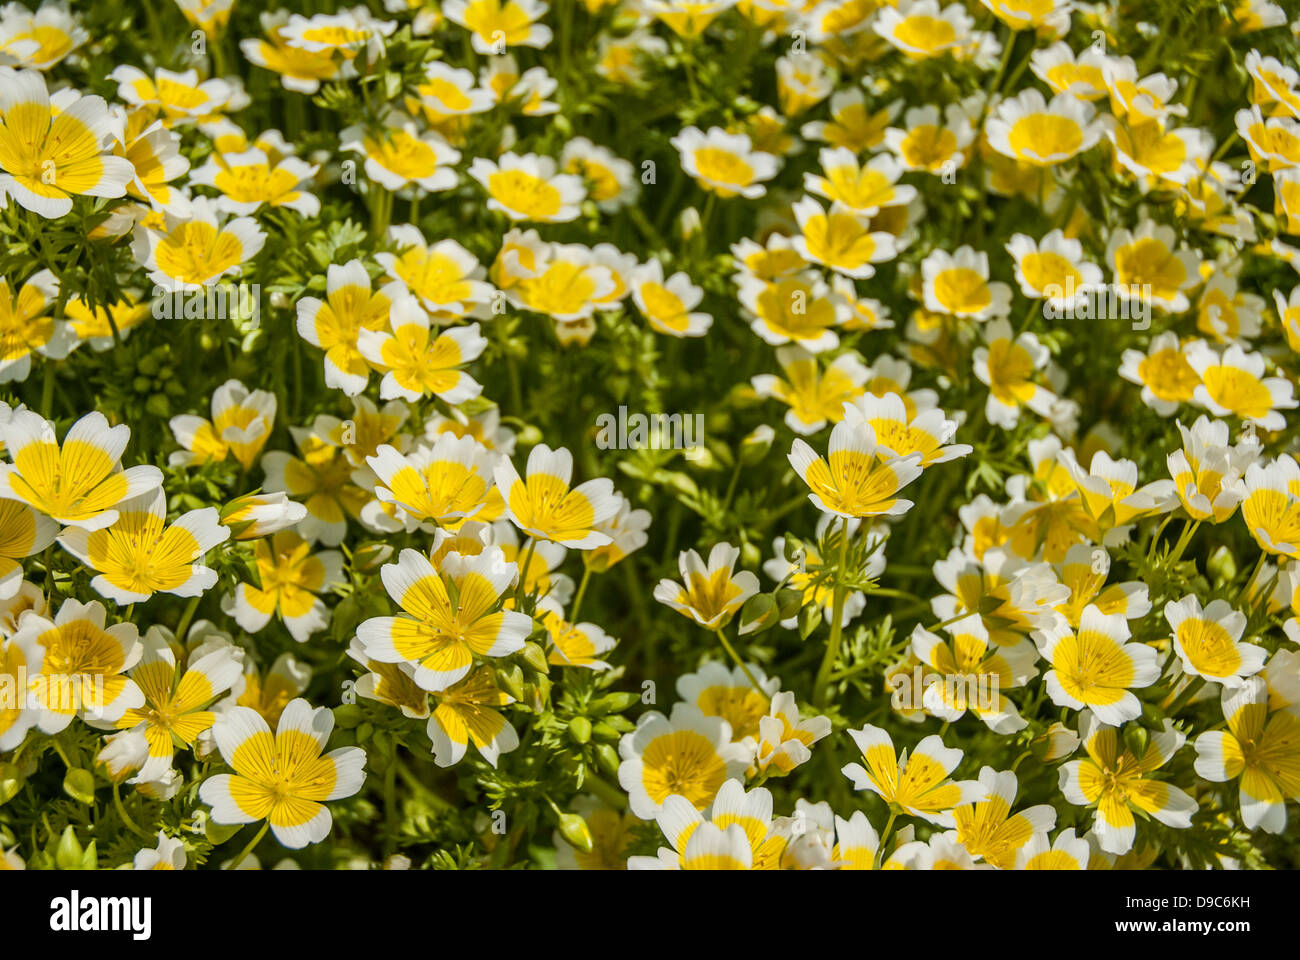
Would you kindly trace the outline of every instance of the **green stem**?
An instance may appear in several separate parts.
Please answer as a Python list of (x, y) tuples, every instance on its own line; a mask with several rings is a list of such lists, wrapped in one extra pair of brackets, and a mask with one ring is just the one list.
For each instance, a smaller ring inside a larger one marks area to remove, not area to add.
[(230, 861), (230, 866), (227, 866), (226, 870), (238, 870), (239, 866), (250, 853), (252, 853), (252, 848), (257, 846), (270, 828), (270, 820), (264, 820), (261, 824), (261, 830), (257, 831), (257, 835), (248, 841), (248, 846), (243, 848), (235, 859)]
[(536, 538), (529, 537), (518, 572), (519, 580), (516, 592), (516, 600), (522, 599), (526, 592), (525, 585), (527, 577), (527, 572), (531, 564), (536, 544)]
[(879, 843), (873, 863), (873, 869), (878, 869), (881, 867), (887, 843), (898, 815), (898, 810), (895, 808), (891, 808), (890, 815), (885, 827), (881, 834)]
[(1249, 578), (1238, 600), (1238, 606), (1245, 606), (1249, 604), (1252, 608), (1257, 601), (1251, 601), (1250, 597), (1257, 585), (1256, 583), (1262, 571), (1267, 558), (1267, 554), (1261, 550), (1259, 557)]
[(722, 629), (718, 627), (715, 632), (724, 648), (758, 693), (766, 699), (766, 694), (756, 680), (747, 666), (727, 639)]
[(593, 794), (619, 811), (627, 808), (627, 798), (622, 792), (611, 785), (598, 776), (588, 772), (583, 782), (584, 786), (590, 789)]
[(825, 652), (814, 683), (813, 704), (819, 708), (824, 704), (831, 672), (840, 647), (842, 628), (842, 617), (845, 598), (845, 591), (842, 582), (846, 571), (849, 536), (848, 528), (849, 520), (845, 517), (842, 524), (839, 557), (836, 567), (836, 583), (833, 596), (832, 622)]
[(229, 865), (228, 870), (236, 870), (244, 860), (252, 851), (265, 835), (270, 827), (269, 820), (265, 820), (256, 835), (252, 839)]
[(571, 623), (577, 623), (579, 613), (592, 572), (590, 567), (586, 566), (575, 597), (569, 618)]
[(1153, 562), (1156, 550), (1160, 539), (1165, 529), (1173, 517), (1173, 512), (1165, 516), (1152, 538), (1147, 556), (1147, 561), (1148, 565)]
[(175, 638), (183, 643), (188, 629), (199, 604), (201, 597), (195, 596), (189, 600), (180, 620), (176, 628)]
[(1167, 564), (1171, 566), (1179, 561), (1187, 545), (1201, 524), (1201, 520), (1195, 520), (1187, 525), (1184, 530), (1172, 553), (1167, 560)]
[(43, 377), (40, 412), (43, 417), (51, 420), (54, 388), (55, 382), (55, 361), (45, 357), (43, 364)]
[(1164, 712), (1172, 717), (1205, 685), (1205, 677), (1197, 676), (1189, 681), (1173, 703), (1166, 708)]
[(121, 798), (119, 784), (114, 782), (112, 788), (114, 805), (119, 817), (131, 832), (144, 839), (149, 840), (154, 839), (137, 826), (126, 810)]
[(738, 483), (742, 465), (741, 459), (737, 457), (736, 463), (729, 481), (724, 497), (722, 507), (723, 511), (729, 509), (733, 497)]

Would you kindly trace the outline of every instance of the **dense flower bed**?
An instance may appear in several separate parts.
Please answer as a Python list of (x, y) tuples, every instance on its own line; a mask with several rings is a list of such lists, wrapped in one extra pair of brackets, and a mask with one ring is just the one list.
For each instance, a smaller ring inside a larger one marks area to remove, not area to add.
[(246, 0), (62, 4), (0, 7), (0, 865), (11, 868), (933, 868), (1296, 867), (1300, 853), (1287, 818), (1300, 794), (1300, 441), (1294, 424), (1300, 344), (1300, 18), (1269, 0), (1081, 3), (1070, 0), (376, 0), (348, 8), (307, 0), (267, 13)]

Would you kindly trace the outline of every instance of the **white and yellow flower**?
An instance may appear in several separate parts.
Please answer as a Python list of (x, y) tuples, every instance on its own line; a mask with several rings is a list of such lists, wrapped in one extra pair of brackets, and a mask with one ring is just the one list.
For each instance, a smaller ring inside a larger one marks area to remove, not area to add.
[(146, 601), (158, 591), (184, 597), (197, 597), (217, 583), (217, 572), (203, 564), (204, 554), (230, 537), (230, 529), (219, 522), (217, 509), (210, 507), (189, 511), (167, 526), (166, 498), (160, 489), (118, 504), (118, 518), (109, 526), (92, 530), (69, 526), (57, 541), (88, 568), (99, 573), (90, 583), (99, 594), (122, 605)]
[(989, 281), (988, 254), (965, 245), (958, 248), (954, 254), (941, 250), (935, 250), (921, 262), (925, 306), (930, 310), (978, 321), (1007, 316), (1010, 307), (1011, 291), (1008, 285), (999, 281)]
[(816, 271), (804, 271), (769, 283), (755, 276), (743, 275), (737, 281), (739, 301), (750, 320), (751, 329), (768, 344), (776, 347), (793, 342), (814, 354), (837, 348), (840, 338), (833, 328), (845, 322), (849, 316), (848, 306), (831, 289)]
[(572, 174), (558, 173), (556, 161), (551, 157), (528, 153), (522, 156), (507, 151), (497, 162), (484, 157), (475, 157), (467, 173), (488, 192), (487, 208), (503, 213), (513, 221), (561, 223), (576, 219), (586, 192), (582, 178)]
[(362, 4), (333, 14), (320, 13), (309, 17), (298, 14), (291, 15), (283, 31), (284, 38), (290, 46), (313, 53), (336, 52), (351, 60), (364, 52), (372, 64), (382, 51), (385, 39), (397, 29), (397, 21), (376, 19)]
[(1177, 89), (1177, 81), (1159, 72), (1139, 79), (1138, 67), (1130, 57), (1108, 57), (1103, 68), (1108, 90), (1112, 115), (1133, 127), (1149, 123), (1165, 124), (1170, 116), (1185, 116), (1188, 108), (1169, 104)]
[(1258, 106), (1238, 111), (1235, 116), (1236, 131), (1247, 145), (1252, 160), (1272, 174), (1300, 165), (1300, 122), (1286, 116), (1265, 118)]
[(496, 484), (505, 500), (507, 517), (523, 532), (538, 540), (546, 540), (577, 549), (590, 549), (607, 544), (611, 539), (595, 527), (613, 516), (619, 507), (610, 479), (596, 478), (571, 487), (573, 464), (572, 453), (564, 447), (553, 449), (540, 443), (530, 451), (526, 467), (526, 477), (522, 479), (509, 458), (504, 457), (497, 463), (494, 473)]
[(1118, 170), (1126, 171), (1134, 177), (1143, 193), (1159, 188), (1168, 189), (1185, 186), (1201, 177), (1209, 166), (1214, 143), (1209, 131), (1194, 127), (1167, 128), (1155, 122), (1127, 126), (1111, 117), (1104, 117), (1102, 121), (1107, 138), (1113, 147)]
[(633, 272), (629, 285), (633, 302), (655, 331), (677, 337), (703, 337), (714, 323), (711, 315), (693, 310), (703, 298), (703, 289), (693, 284), (686, 272), (680, 271), (665, 280), (661, 262), (652, 258)]
[(1075, 710), (1090, 709), (1101, 723), (1116, 726), (1140, 716), (1142, 705), (1132, 690), (1148, 687), (1159, 679), (1161, 673), (1156, 650), (1147, 644), (1130, 642), (1131, 633), (1124, 614), (1105, 614), (1096, 605), (1090, 604), (1083, 610), (1077, 630), (1063, 622), (1035, 636), (1039, 652), (1051, 666), (1044, 677), (1048, 694), (1055, 705)]
[(1034, 379), (1036, 372), (1046, 366), (1050, 354), (1033, 333), (1025, 332), (1015, 336), (1007, 319), (999, 318), (990, 322), (984, 329), (986, 345), (977, 347), (972, 355), (975, 376), (991, 389), (985, 407), (985, 415), (990, 422), (1004, 429), (1013, 429), (1019, 419), (1023, 407), (1045, 417), (1050, 417), (1059, 399), (1055, 394)]
[(639, 5), (645, 14), (666, 25), (678, 36), (688, 40), (700, 36), (715, 19), (737, 4), (737, 0), (641, 0)]
[(829, 109), (830, 120), (808, 122), (803, 125), (800, 132), (805, 139), (827, 143), (831, 148), (845, 148), (855, 156), (880, 147), (884, 140), (884, 131), (902, 108), (902, 100), (897, 100), (874, 112), (869, 110), (862, 90), (856, 87), (834, 91), (831, 95)]
[(792, 207), (801, 232), (792, 242), (795, 248), (806, 261), (818, 263), (844, 276), (865, 279), (874, 275), (875, 269), (871, 264), (892, 260), (897, 254), (894, 235), (881, 231), (871, 232), (869, 218), (835, 201), (827, 212), (813, 197), (805, 197)]
[(222, 713), (213, 726), (213, 736), (223, 759), (235, 772), (210, 776), (200, 784), (199, 798), (211, 807), (211, 820), (221, 824), (245, 824), (267, 820), (277, 841), (294, 850), (325, 839), (333, 822), (325, 802), (346, 798), (358, 792), (364, 781), (365, 750), (352, 746), (324, 752), (334, 725), (333, 713), (328, 707), (312, 708), (307, 701), (298, 697), (285, 706), (274, 734), (261, 714), (247, 707), (233, 707)]
[(885, 132), (884, 140), (890, 151), (897, 156), (904, 170), (930, 173), (934, 175), (952, 174), (966, 163), (966, 151), (974, 142), (976, 133), (970, 117), (960, 104), (948, 103), (941, 114), (939, 106), (929, 105), (908, 108), (904, 114), (902, 127), (890, 127)]
[(240, 216), (252, 215), (264, 205), (294, 210), (305, 217), (315, 216), (320, 208), (319, 198), (305, 189), (320, 168), (293, 156), (271, 159), (263, 149), (255, 147), (241, 152), (213, 154), (203, 166), (193, 170), (189, 178), (192, 184), (210, 187), (220, 192), (215, 205), (218, 210)]
[(297, 302), (297, 331), (307, 342), (324, 351), (324, 379), (327, 387), (341, 390), (348, 396), (358, 395), (367, 385), (372, 368), (360, 351), (358, 341), (361, 330), (378, 331), (386, 328), (393, 299), (400, 293), (400, 288), (391, 284), (373, 292), (370, 277), (361, 261), (354, 259), (345, 264), (330, 264), (327, 271), (325, 300), (305, 296)]
[(161, 115), (164, 124), (170, 127), (194, 122), (221, 112), (237, 94), (236, 88), (227, 80), (216, 78), (200, 81), (198, 71), (193, 69), (178, 73), (158, 67), (151, 76), (133, 65), (120, 65), (108, 77), (118, 83), (118, 96), (126, 103), (139, 108), (146, 108)]
[(955, 781), (948, 778), (963, 757), (961, 749), (946, 747), (939, 736), (927, 736), (911, 751), (897, 754), (890, 735), (882, 728), (867, 724), (861, 730), (848, 730), (867, 766), (855, 762), (843, 766), (842, 771), (852, 782), (855, 789), (870, 791), (910, 815), (947, 828), (955, 827), (954, 809), (983, 799), (987, 788), (979, 781)]
[(1095, 119), (1095, 110), (1091, 104), (1068, 93), (1056, 94), (1049, 103), (1037, 89), (1027, 88), (1015, 97), (1001, 101), (986, 122), (986, 137), (994, 150), (1017, 161), (1037, 167), (1055, 166), (1091, 149), (1101, 136), (1101, 126)]
[(1200, 256), (1195, 250), (1178, 246), (1178, 236), (1172, 227), (1145, 218), (1134, 231), (1119, 229), (1111, 235), (1107, 248), (1107, 260), (1113, 272), (1114, 290), (1122, 299), (1142, 301), (1172, 313), (1180, 313), (1190, 308), (1187, 291), (1200, 284)]
[(276, 418), (277, 403), (275, 394), (262, 390), (249, 391), (239, 380), (230, 379), (216, 389), (211, 400), (211, 420), (193, 415), (181, 415), (171, 418), (168, 426), (183, 449), (169, 455), (169, 465), (196, 466), (223, 461), (232, 455), (245, 471), (250, 470), (268, 440)]
[(672, 795), (684, 797), (696, 811), (701, 811), (712, 804), (726, 781), (742, 779), (752, 748), (742, 743), (733, 742), (730, 725), (721, 717), (707, 717), (696, 707), (680, 702), (675, 704), (669, 718), (657, 711), (648, 711), (638, 718), (636, 730), (624, 735), (619, 746), (621, 761), (618, 772), (618, 782), (628, 794), (631, 811), (644, 820), (654, 819)]
[(332, 46), (313, 51), (290, 43), (285, 31), (291, 15), (287, 10), (261, 12), (260, 22), (266, 38), (251, 37), (240, 40), (239, 47), (250, 63), (278, 74), (284, 90), (305, 94), (316, 94), (323, 82), (354, 76), (356, 72), (351, 59), (336, 56)]
[(1069, 31), (1073, 3), (1069, 0), (997, 0), (981, 0), (984, 6), (1014, 31), (1032, 30), (1040, 36), (1060, 36)]
[(137, 870), (183, 870), (187, 863), (187, 855), (184, 842), (177, 838), (168, 837), (161, 829), (158, 834), (158, 845), (154, 848), (144, 848), (136, 853), (132, 862), (132, 869)]
[(777, 348), (776, 358), (784, 376), (762, 374), (752, 377), (751, 382), (757, 396), (775, 398), (787, 406), (784, 421), (797, 435), (808, 436), (817, 433), (829, 423), (837, 423), (844, 418), (844, 404), (862, 396), (869, 372), (858, 355), (850, 352), (842, 353), (829, 363), (824, 370), (820, 369), (816, 356), (796, 344), (788, 344)]
[(1173, 646), (1185, 673), (1222, 684), (1226, 688), (1238, 688), (1248, 678), (1263, 669), (1268, 653), (1262, 646), (1240, 642), (1248, 621), (1246, 615), (1232, 607), (1225, 599), (1215, 599), (1202, 609), (1199, 599), (1192, 593), (1177, 601), (1169, 601), (1164, 608), (1164, 615), (1173, 633)]
[(38, 728), (44, 733), (55, 734), (64, 730), (75, 716), (109, 729), (127, 710), (144, 706), (144, 694), (126, 674), (140, 659), (144, 651), (135, 625), (123, 622), (106, 627), (106, 610), (98, 601), (83, 604), (71, 596), (62, 603), (53, 619), (33, 610), (24, 614), (10, 644), (28, 650), (29, 690), (34, 697)]
[(240, 274), (241, 265), (253, 259), (261, 251), (267, 236), (253, 218), (245, 216), (229, 220), (219, 211), (215, 201), (198, 196), (191, 203), (191, 217), (183, 220), (168, 214), (161, 229), (139, 223), (135, 228), (131, 251), (136, 260), (149, 272), (150, 279), (166, 291), (188, 290), (217, 284), (223, 277)]
[(123, 136), (119, 143), (114, 144), (114, 152), (131, 163), (135, 172), (133, 180), (127, 185), (127, 194), (149, 204), (156, 211), (162, 210), (184, 218), (189, 212), (189, 197), (186, 191), (174, 183), (190, 170), (190, 161), (180, 152), (181, 137), (155, 119), (147, 108), (124, 112), (119, 106), (119, 118), (123, 123)]
[(346, 128), (340, 134), (340, 149), (356, 153), (365, 158), (364, 169), (370, 179), (387, 190), (396, 191), (413, 184), (429, 192), (447, 191), (458, 184), (458, 175), (451, 167), (460, 160), (461, 154), (434, 131), (420, 132), (411, 118), (399, 113), (392, 113), (382, 128), (372, 130), (358, 125)]
[(441, 10), (446, 19), (470, 31), (473, 49), (480, 55), (505, 53), (508, 48), (521, 46), (539, 48), (548, 46), (552, 38), (551, 28), (539, 22), (549, 8), (549, 4), (540, 0), (444, 0)]
[(0, 383), (24, 382), (30, 374), (33, 353), (48, 360), (62, 360), (76, 344), (76, 333), (71, 325), (52, 316), (59, 294), (58, 280), (50, 270), (41, 270), (12, 287), (8, 278), (0, 277)]
[(1175, 485), (1175, 490), (1184, 508), (1193, 519), (1221, 523), (1230, 518), (1247, 493), (1241, 482), (1247, 467), (1255, 458), (1255, 449), (1250, 446), (1233, 447), (1229, 443), (1229, 432), (1227, 423), (1202, 416), (1197, 419), (1190, 430), (1178, 423), (1184, 446), (1167, 457), (1167, 466)]
[(242, 675), (242, 666), (229, 645), (196, 650), (187, 663), (180, 664), (171, 646), (172, 635), (166, 628), (154, 626), (142, 639), (143, 655), (130, 672), (130, 677), (143, 693), (144, 704), (126, 710), (113, 724), (120, 730), (141, 729), (148, 746), (147, 759), (129, 783), (146, 783), (162, 779), (171, 772), (176, 746), (193, 747), (200, 735), (210, 728), (218, 715), (210, 709), (213, 702), (232, 687)]
[(485, 271), (476, 257), (453, 239), (445, 239), (429, 245), (418, 228), (410, 224), (391, 227), (387, 236), (396, 249), (397, 253), (381, 252), (375, 254), (375, 260), (383, 266), (387, 275), (405, 286), (408, 291), (418, 297), (427, 311), (440, 323), (470, 315), (480, 315), (492, 297), (492, 286), (484, 281)]
[(667, 797), (655, 817), (671, 848), (660, 848), (656, 857), (630, 857), (627, 864), (628, 870), (777, 869), (787, 846), (787, 837), (781, 821), (773, 821), (771, 792), (761, 786), (746, 792), (740, 779), (728, 779), (717, 792), (706, 817), (686, 796), (675, 794)]
[(1065, 237), (1061, 229), (1054, 229), (1037, 242), (1026, 234), (1016, 233), (1006, 245), (1006, 249), (1013, 259), (1016, 280), (1023, 294), (1032, 299), (1043, 299), (1059, 311), (1069, 310), (1090, 293), (1103, 288), (1103, 276), (1099, 267), (1085, 260), (1082, 245), (1078, 240)]
[(1142, 386), (1142, 401), (1162, 417), (1172, 416), (1183, 403), (1191, 403), (1202, 384), (1200, 376), (1188, 361), (1189, 350), (1195, 340), (1182, 344), (1174, 331), (1166, 331), (1151, 339), (1146, 352), (1135, 349), (1125, 349), (1119, 373), (1124, 379)]
[(1248, 465), (1244, 476), (1245, 498), (1241, 506), (1243, 519), (1255, 540), (1266, 553), (1300, 561), (1300, 467), (1291, 456), (1283, 454), (1271, 463), (1262, 465), (1256, 461)]
[(589, 622), (574, 623), (565, 618), (553, 594), (544, 598), (538, 607), (539, 619), (545, 631), (544, 645), (548, 663), (554, 666), (577, 667), (600, 671), (611, 669), (611, 665), (601, 657), (613, 649), (618, 641), (603, 630), (599, 625)]
[(1074, 827), (1061, 830), (1054, 841), (1050, 841), (1046, 833), (1036, 833), (1019, 852), (1014, 869), (1027, 870), (1084, 870), (1088, 868), (1091, 852), (1090, 846), (1086, 840), (1077, 836)]
[(923, 454), (916, 451), (900, 458), (879, 445), (874, 430), (863, 416), (849, 417), (850, 406), (846, 406), (846, 418), (832, 429), (827, 456), (824, 460), (802, 439), (795, 438), (788, 458), (795, 471), (810, 488), (809, 500), (820, 510), (845, 518), (902, 515), (913, 506), (913, 502), (897, 497), (897, 492), (921, 475)]
[(609, 298), (617, 294), (617, 283), (609, 266), (594, 250), (581, 244), (533, 243), (533, 236), (525, 235), (528, 245), (529, 265), (525, 267), (523, 254), (503, 248), (503, 256), (509, 263), (508, 270), (514, 271), (505, 290), (506, 299), (518, 307), (547, 315), (565, 328), (589, 322), (595, 309), (609, 307)]
[(759, 582), (755, 574), (744, 570), (737, 572), (733, 569), (740, 556), (740, 549), (721, 541), (712, 547), (707, 564), (693, 548), (679, 554), (678, 565), (682, 579), (680, 583), (666, 578), (660, 580), (654, 591), (654, 599), (710, 630), (720, 630), (727, 625), (748, 599), (759, 591)]
[(65, 3), (45, 1), (33, 12), (19, 2), (8, 2), (0, 11), (0, 64), (43, 71), (47, 70), (61, 62), (90, 39), (89, 33), (83, 28)]
[(1059, 789), (1068, 802), (1081, 806), (1095, 806), (1092, 829), (1102, 850), (1117, 855), (1128, 853), (1133, 847), (1136, 834), (1135, 811), (1141, 811), (1168, 827), (1187, 830), (1198, 807), (1197, 801), (1179, 788), (1151, 776), (1185, 743), (1185, 735), (1174, 728), (1167, 718), (1163, 732), (1151, 734), (1145, 750), (1139, 758), (1122, 740), (1118, 728), (1101, 724), (1090, 712), (1081, 714), (1079, 732), (1088, 755), (1085, 759), (1068, 761), (1060, 769)]
[(0, 429), (12, 464), (0, 464), (0, 498), (20, 501), (66, 526), (95, 530), (112, 525), (119, 518), (117, 507), (125, 501), (160, 488), (163, 477), (160, 470), (150, 464), (121, 470), (120, 459), (132, 432), (126, 425), (110, 427), (105, 417), (97, 411), (86, 415), (70, 427), (60, 447), (53, 425), (34, 412), (20, 409)]
[(342, 448), (328, 437), (328, 432), (316, 424), (309, 428), (290, 428), (300, 454), (296, 457), (285, 451), (271, 451), (262, 456), (261, 465), (265, 475), (264, 490), (273, 493), (282, 492), (302, 503), (308, 512), (296, 527), (304, 538), (314, 542), (318, 540), (327, 546), (338, 546), (346, 536), (348, 516), (357, 517), (371, 497), (354, 482), (355, 468)]
[(729, 133), (719, 127), (712, 127), (705, 133), (692, 125), (684, 129), (669, 142), (679, 153), (683, 169), (703, 188), (725, 198), (739, 195), (749, 199), (757, 199), (767, 192), (762, 182), (771, 179), (777, 171), (779, 161), (772, 155), (755, 149), (749, 136), (743, 133)]
[(900, 0), (898, 7), (881, 7), (872, 23), (872, 29), (892, 46), (911, 59), (918, 60), (954, 52), (969, 43), (974, 26), (973, 19), (961, 4), (953, 3), (941, 9), (938, 0)]
[(370, 618), (357, 626), (357, 636), (367, 656), (382, 663), (406, 663), (415, 668), (411, 678), (421, 688), (438, 694), (468, 675), (477, 657), (492, 658), (503, 657), (521, 650), (533, 626), (532, 618), (516, 611), (500, 609), (500, 600), (518, 574), (516, 565), (505, 561), (499, 548), (490, 548), (475, 557), (448, 553), (436, 571), (426, 556), (412, 549), (402, 550), (397, 563), (383, 565), (380, 576), (390, 597), (403, 609), (401, 615)]
[(560, 155), (560, 169), (565, 173), (582, 177), (587, 183), (587, 196), (597, 204), (602, 211), (611, 213), (636, 201), (639, 191), (633, 165), (606, 148), (597, 145), (585, 137), (576, 137), (566, 143)]
[(1068, 93), (1081, 100), (1095, 101), (1107, 96), (1108, 90), (1104, 70), (1107, 55), (1091, 44), (1077, 54), (1063, 41), (1058, 41), (1047, 47), (1035, 49), (1030, 56), (1030, 70), (1056, 94)]
[(0, 172), (0, 194), (11, 196), (18, 205), (49, 220), (63, 217), (72, 210), (74, 196), (112, 198), (123, 197), (136, 174), (129, 159), (111, 154), (120, 130), (105, 101), (100, 96), (81, 96), (70, 90), (50, 97), (42, 74), (34, 70), (13, 71), (2, 67), (6, 72), (0, 81)]
[(254, 558), (259, 584), (239, 583), (230, 596), (229, 611), (241, 628), (251, 633), (258, 633), (277, 615), (292, 636), (299, 644), (329, 625), (330, 609), (319, 596), (331, 587), (344, 582), (342, 554), (331, 549), (312, 553), (312, 545), (290, 530), (283, 530), (254, 544)]
[(472, 437), (444, 433), (430, 446), (420, 446), (405, 456), (389, 444), (381, 445), (376, 454), (366, 460), (381, 485), (376, 487), (375, 494), (381, 502), (399, 508), (417, 523), (427, 522), (454, 528), (467, 519), (494, 519), (503, 509), (501, 494), (493, 489), (493, 470), (499, 458)]
[(1265, 430), (1283, 430), (1287, 419), (1281, 411), (1296, 408), (1298, 404), (1290, 381), (1282, 377), (1266, 377), (1264, 355), (1248, 352), (1236, 343), (1232, 344), (1220, 355), (1202, 341), (1196, 341), (1187, 347), (1187, 360), (1202, 381), (1195, 387), (1194, 400), (1216, 416), (1234, 416)]
[(434, 695), (437, 704), (427, 722), (426, 731), (431, 742), (436, 766), (449, 767), (462, 760), (471, 743), (494, 769), (501, 754), (510, 752), (520, 746), (517, 732), (499, 709), (514, 702), (514, 698), (498, 688), (491, 668), (484, 665), (458, 683)]
[(1001, 692), (1023, 686), (1037, 674), (1034, 651), (1030, 645), (1021, 643), (995, 649), (979, 616), (972, 614), (944, 627), (951, 639), (946, 641), (917, 624), (911, 635), (912, 652), (918, 660), (936, 671), (922, 693), (922, 703), (928, 713), (947, 722), (957, 721), (969, 710), (997, 734), (1011, 734), (1025, 728), (1028, 722), (1020, 716), (1016, 705)]
[(443, 61), (434, 61), (426, 64), (423, 80), (415, 87), (422, 107), (441, 118), (465, 116), (485, 112), (491, 108), (494, 102), (492, 90), (477, 87), (474, 74), (466, 69), (453, 67)]
[(1057, 813), (1050, 804), (1039, 804), (1012, 814), (1019, 786), (1015, 771), (997, 771), (985, 765), (980, 771), (978, 779), (985, 789), (985, 796), (973, 804), (959, 806), (953, 812), (957, 839), (971, 856), (1000, 869), (1011, 869), (1035, 836), (1046, 833), (1055, 827)]
[(434, 335), (430, 328), (429, 316), (414, 296), (407, 295), (394, 300), (389, 311), (389, 331), (361, 329), (358, 333), (358, 347), (365, 360), (384, 373), (379, 394), (384, 399), (400, 397), (413, 402), (427, 395), (436, 396), (453, 407), (480, 394), (482, 387), (462, 368), (478, 357), (488, 344), (476, 323), (447, 329)]
[(817, 715), (808, 717), (802, 716), (793, 693), (782, 692), (773, 697), (769, 712), (759, 719), (757, 743), (755, 750), (754, 771), (769, 776), (784, 776), (811, 758), (811, 746), (831, 733), (831, 723), (828, 717)]
[(947, 443), (954, 437), (959, 425), (956, 419), (947, 419), (943, 410), (935, 407), (909, 415), (906, 403), (898, 393), (889, 392), (882, 395), (870, 391), (845, 403), (845, 420), (853, 422), (864, 421), (874, 432), (880, 456), (904, 458), (917, 453), (921, 455), (920, 466), (924, 468), (965, 456), (972, 451), (971, 445)]
[(1219, 783), (1239, 780), (1239, 802), (1242, 824), (1248, 830), (1262, 830), (1274, 834), (1282, 834), (1287, 826), (1286, 800), (1300, 800), (1300, 717), (1285, 710), (1270, 711), (1270, 697), (1265, 681), (1259, 677), (1252, 677), (1236, 688), (1224, 688), (1221, 695), (1222, 711), (1227, 724), (1227, 730), (1212, 730), (1199, 734), (1194, 742), (1197, 754), (1195, 772), (1206, 780)]

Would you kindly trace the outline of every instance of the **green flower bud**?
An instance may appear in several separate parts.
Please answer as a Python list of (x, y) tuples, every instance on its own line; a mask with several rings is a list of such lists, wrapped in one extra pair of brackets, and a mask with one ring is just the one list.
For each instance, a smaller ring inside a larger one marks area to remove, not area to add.
[(567, 842), (576, 849), (584, 853), (589, 853), (593, 849), (594, 841), (589, 828), (584, 818), (575, 813), (566, 813), (559, 816), (559, 825), (560, 833)]
[(568, 730), (574, 741), (580, 744), (584, 744), (590, 741), (592, 734), (592, 723), (588, 718), (581, 716), (575, 716), (569, 721)]
[(63, 789), (70, 796), (79, 802), (89, 806), (94, 804), (94, 777), (91, 771), (81, 768), (72, 768), (67, 771), (63, 783)]

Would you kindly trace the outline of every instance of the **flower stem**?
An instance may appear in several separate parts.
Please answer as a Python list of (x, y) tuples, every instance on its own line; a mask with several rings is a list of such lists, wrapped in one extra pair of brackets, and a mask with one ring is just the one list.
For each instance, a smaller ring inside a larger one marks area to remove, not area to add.
[(527, 577), (527, 572), (531, 564), (536, 544), (536, 537), (530, 537), (522, 557), (522, 562), (519, 567), (519, 581), (516, 592), (516, 599), (519, 600), (525, 595), (525, 585)]
[(571, 610), (570, 617), (570, 622), (576, 623), (582, 603), (592, 572), (590, 566), (585, 566), (583, 575), (580, 582)]
[(842, 631), (842, 618), (845, 599), (845, 592), (842, 582), (847, 564), (847, 557), (849, 536), (848, 527), (849, 521), (847, 517), (842, 522), (839, 558), (836, 567), (836, 584), (833, 597), (832, 619), (826, 649), (814, 683), (813, 702), (814, 706), (819, 708), (823, 706), (828, 688), (830, 675), (840, 646)]
[(120, 795), (120, 789), (118, 784), (114, 782), (112, 788), (114, 805), (119, 817), (130, 831), (140, 837), (146, 840), (152, 839), (149, 834), (145, 833), (141, 828), (137, 826), (126, 810)]
[(756, 680), (747, 666), (727, 639), (722, 629), (719, 627), (714, 630), (724, 648), (758, 693), (766, 699), (766, 694)]
[(199, 604), (201, 596), (196, 596), (190, 599), (176, 628), (175, 637), (178, 641), (184, 642), (184, 638)]
[(252, 851), (265, 835), (269, 828), (269, 820), (266, 820), (253, 838), (229, 865), (228, 870), (236, 870), (244, 860)]
[(882, 832), (876, 853), (873, 863), (873, 869), (879, 869), (882, 863), (886, 844), (890, 836), (898, 814), (898, 809), (891, 809), (890, 815), (885, 827)]
[(131, 818), (130, 814), (126, 812), (126, 805), (122, 803), (122, 792), (115, 782), (113, 788), (113, 808), (117, 810), (117, 815), (126, 825), (126, 829), (146, 840), (154, 839), (139, 828)]

